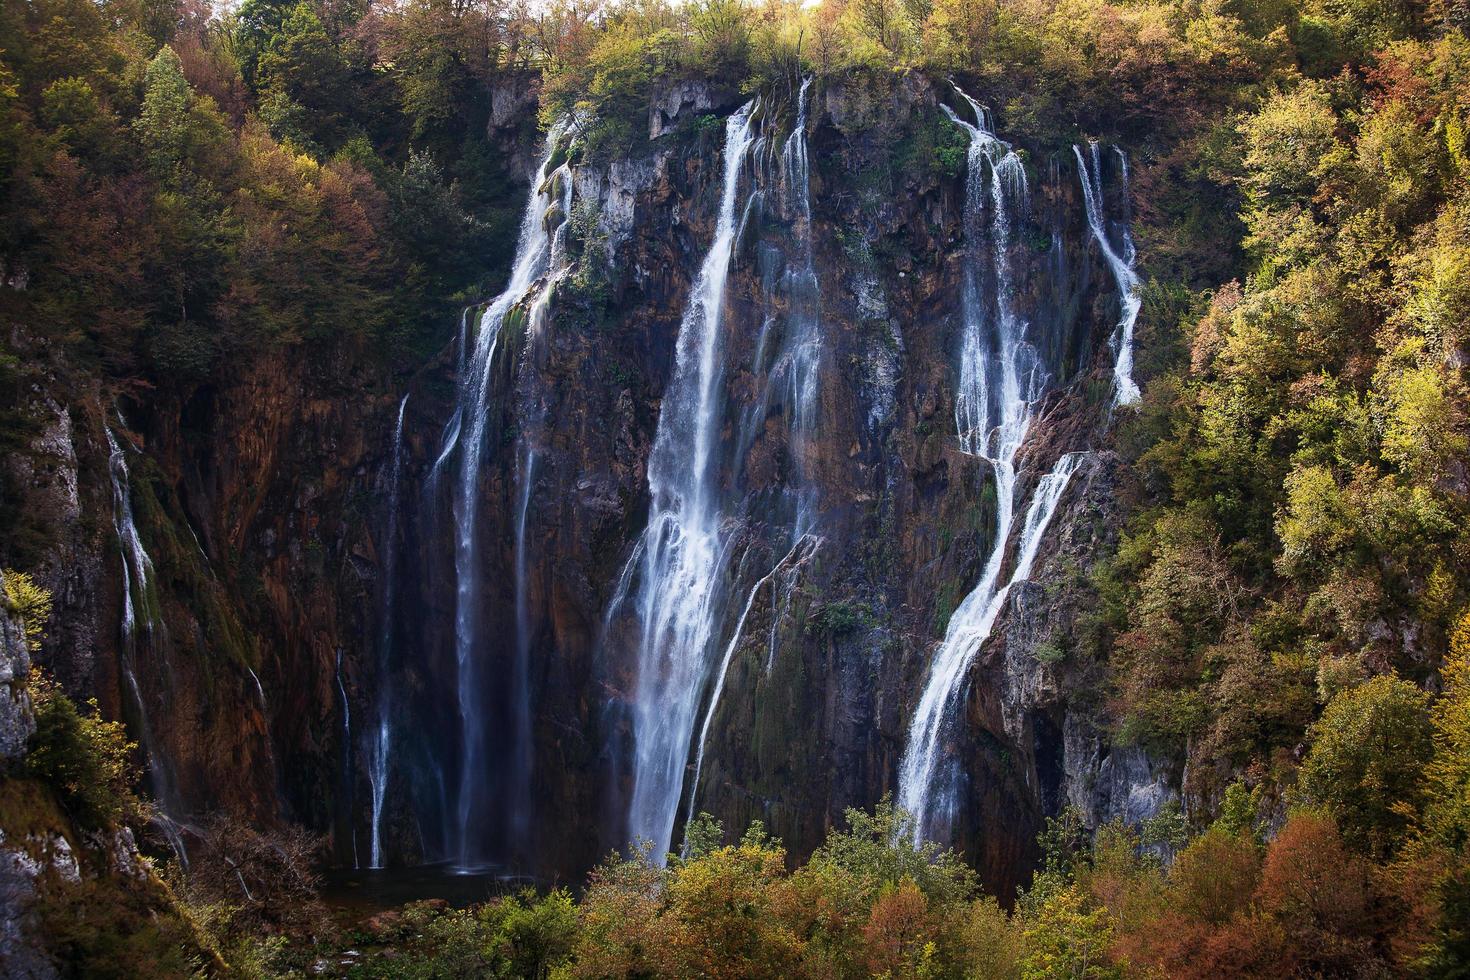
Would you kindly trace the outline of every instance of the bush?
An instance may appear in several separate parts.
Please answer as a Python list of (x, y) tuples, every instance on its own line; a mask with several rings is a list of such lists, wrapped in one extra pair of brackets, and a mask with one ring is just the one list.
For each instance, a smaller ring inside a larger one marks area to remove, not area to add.
[(84, 713), (43, 673), (35, 670), (28, 681), (37, 726), (24, 761), (28, 773), (52, 787), (73, 819), (86, 828), (105, 828), (142, 816), (144, 807), (133, 791), (139, 775), (131, 760), (137, 745), (128, 741), (123, 723), (102, 720), (95, 701), (88, 701), (89, 711)]
[(280, 934), (296, 937), (320, 938), (333, 932), (325, 906), (318, 896), (319, 879), (314, 869), (323, 841), (299, 827), (271, 828), (222, 812), (210, 818), (192, 832), (187, 875), (176, 876), (175, 888), (189, 905), (211, 918), (211, 930), (225, 947), (235, 946), (244, 937)]
[(0, 576), (3, 581), (3, 595), (6, 608), (21, 619), (28, 647), (33, 652), (40, 648), (45, 625), (52, 611), (52, 597), (50, 591), (37, 585), (29, 574), (6, 568)]

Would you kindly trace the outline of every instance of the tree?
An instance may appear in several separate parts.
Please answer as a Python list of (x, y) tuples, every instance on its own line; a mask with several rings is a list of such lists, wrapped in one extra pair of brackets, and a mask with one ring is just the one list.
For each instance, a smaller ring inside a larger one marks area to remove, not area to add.
[(1336, 695), (1312, 729), (1313, 746), (1299, 774), (1299, 788), (1303, 798), (1326, 808), (1340, 823), (1345, 841), (1366, 853), (1381, 857), (1395, 849), (1409, 828), (1411, 815), (1419, 810), (1424, 794), (1423, 768), (1432, 751), (1427, 696), (1415, 686), (1393, 677), (1381, 676)]
[(1424, 769), (1424, 799), (1423, 834), (1446, 847), (1461, 852), (1470, 844), (1470, 611), (1461, 615), (1451, 636), (1450, 649), (1441, 668), (1442, 690), (1431, 709), (1433, 756)]
[(932, 901), (942, 904), (968, 900), (976, 890), (977, 876), (952, 850), (942, 850), (933, 842), (914, 843), (912, 834), (913, 818), (884, 797), (870, 814), (860, 809), (848, 809), (845, 814), (848, 825), (847, 831), (833, 830), (811, 859), (811, 866), (839, 868), (863, 882), (875, 893), (884, 886), (895, 887), (905, 880), (910, 881)]
[(132, 791), (139, 775), (131, 759), (138, 746), (128, 741), (124, 724), (101, 719), (95, 700), (88, 703), (89, 711), (84, 714), (42, 671), (33, 670), (27, 682), (36, 724), (24, 761), (26, 773), (50, 785), (78, 823), (87, 828), (107, 828), (142, 815), (142, 805)]
[(1332, 817), (1301, 811), (1289, 820), (1268, 849), (1255, 899), (1261, 911), (1273, 917), (1286, 936), (1281, 972), (1302, 975), (1350, 975), (1361, 969), (1367, 973), (1374, 960), (1373, 937), (1379, 925), (1371, 911), (1376, 900), (1367, 861), (1347, 848)]
[(192, 93), (182, 71), (180, 60), (171, 47), (163, 46), (149, 63), (145, 76), (145, 92), (140, 116), (134, 125), (148, 164), (157, 177), (168, 179), (183, 162), (189, 143), (189, 111), (192, 101)]
[(3, 598), (5, 607), (20, 618), (28, 647), (33, 652), (40, 650), (46, 624), (52, 612), (52, 596), (49, 590), (36, 584), (29, 574), (6, 568), (0, 575), (0, 581), (3, 585)]
[(1248, 908), (1260, 874), (1261, 855), (1251, 840), (1212, 828), (1193, 840), (1178, 856), (1169, 872), (1169, 895), (1171, 905), (1181, 913), (1215, 926), (1226, 924)]
[(1024, 932), (1025, 951), (1020, 962), (1023, 980), (1111, 980), (1122, 977), (1122, 971), (1109, 962), (1108, 951), (1113, 935), (1106, 908), (1088, 909), (1081, 889), (1074, 884), (1052, 891), (1037, 908), (1033, 917), (1028, 919)]

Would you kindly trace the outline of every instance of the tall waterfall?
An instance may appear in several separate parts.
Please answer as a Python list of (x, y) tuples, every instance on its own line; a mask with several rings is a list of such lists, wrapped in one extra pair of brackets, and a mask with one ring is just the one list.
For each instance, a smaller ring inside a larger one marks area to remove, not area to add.
[(146, 654), (153, 662), (149, 666), (167, 671), (166, 644), (154, 584), (154, 566), (137, 531), (132, 505), (130, 475), (125, 454), (110, 427), (105, 430), (109, 453), (109, 473), (113, 503), (113, 527), (120, 551), (123, 583), (121, 627), (121, 664), (123, 680), (137, 715), (137, 726), (145, 757), (149, 787), (158, 809), (155, 820), (182, 864), (187, 868), (187, 854), (176, 820), (180, 809), (175, 782), (167, 757), (157, 744), (147, 701), (139, 682), (139, 658)]
[(548, 135), (542, 162), (532, 182), (509, 284), (486, 308), (462, 366), (458, 406), (444, 433), (444, 448), (429, 480), (437, 481), (439, 467), (447, 462), (457, 444), (460, 454), (460, 472), (452, 493), (456, 531), (454, 563), (456, 575), (455, 640), (462, 739), (456, 815), (451, 846), (459, 867), (466, 869), (485, 862), (473, 826), (475, 814), (487, 812), (493, 803), (484, 781), (486, 763), (486, 723), (480, 666), (481, 559), (479, 552), (479, 483), (484, 459), (491, 404), (493, 370), (502, 334), (508, 319), (546, 272), (552, 257), (554, 235), (566, 217), (565, 205), (557, 192), (570, 193), (570, 175), (565, 166), (552, 168), (562, 128), (555, 126)]
[(809, 90), (813, 80), (809, 76), (800, 87), (796, 122), (782, 149), (783, 182), (789, 193), (794, 218), (797, 261), (787, 269), (788, 324), (775, 376), (783, 381), (789, 403), (789, 442), (795, 468), (798, 497), (792, 538), (799, 541), (811, 528), (815, 519), (815, 494), (810, 477), (807, 454), (815, 423), (822, 342), (820, 329), (821, 295), (814, 261), (807, 130)]
[(392, 740), (391, 735), (392, 686), (391, 678), (395, 617), (397, 557), (404, 421), (409, 395), (405, 394), (398, 409), (390, 466), (386, 524), (383, 551), (382, 613), (378, 649), (376, 724), (369, 747), (369, 780), (371, 792), (371, 811), (370, 868), (384, 867), (382, 824), (387, 788)]
[(1028, 324), (1014, 311), (1010, 245), (1013, 230), (1029, 201), (1023, 164), (1007, 144), (995, 137), (986, 110), (961, 92), (975, 116), (974, 126), (944, 106), (944, 111), (970, 135), (964, 221), (966, 252), (962, 289), (962, 326), (956, 423), (961, 449), (989, 461), (997, 490), (995, 536), (979, 582), (951, 615), (943, 641), (932, 657), (922, 694), (912, 717), (899, 776), (899, 804), (915, 816), (915, 837), (947, 833), (956, 799), (958, 773), (952, 759), (945, 758), (945, 735), (955, 723), (965, 676), (992, 629), (1012, 584), (1029, 576), (1031, 562), (1079, 457), (1065, 455), (1039, 483), (1028, 509), (1008, 581), (1002, 586), (1016, 507), (1016, 458), (1033, 418), (1033, 406), (1050, 381), (1034, 346), (1026, 338)]
[[(766, 671), (773, 669), (782, 623), (788, 618), (803, 571), (823, 542), (815, 532), (817, 495), (807, 455), (815, 429), (823, 339), (821, 324), (821, 293), (814, 260), (808, 144), (808, 109), (811, 77), (800, 85), (794, 127), (780, 147), (780, 177), (793, 246), (784, 258), (774, 248), (763, 254), (763, 282), (768, 306), (752, 361), (756, 372), (764, 368), (773, 330), (784, 320), (784, 329), (758, 398), (745, 410), (738, 453), (746, 451), (774, 405), (784, 414), (792, 470), (786, 490), (792, 510), (779, 530), (789, 532), (789, 547), (775, 565), (752, 585), (713, 678), (713, 685), (694, 746), (694, 766), (685, 819), (695, 816), (708, 736), (724, 692), (727, 673), (755, 601), (763, 591), (769, 591), (770, 621), (767, 637)], [(771, 181), (767, 171), (758, 167), (751, 196), (752, 204), (768, 192)], [(776, 260), (783, 260), (783, 270), (777, 283), (773, 267)], [(757, 140), (751, 155), (760, 157), (765, 136)], [(774, 314), (784, 304), (784, 318)], [(751, 218), (749, 205), (743, 224)]]
[[(1085, 155), (1079, 146), (1072, 147), (1077, 160), (1089, 228), (1113, 276), (1119, 292), (1121, 307), (1120, 320), (1110, 342), (1115, 356), (1114, 379), (1114, 405), (1132, 404), (1140, 398), (1140, 390), (1132, 377), (1134, 328), (1142, 305), (1140, 280), (1135, 270), (1136, 250), (1126, 222), (1120, 230), (1121, 252), (1112, 246), (1104, 210), (1103, 179), (1099, 144), (1092, 140)], [(1117, 149), (1122, 172), (1123, 192), (1127, 196), (1128, 170), (1126, 155)]]
[(515, 526), (514, 575), (515, 579), (516, 653), (512, 674), (513, 700), (513, 749), (509, 801), (512, 827), (518, 838), (523, 838), (529, 825), (531, 802), (530, 785), (533, 765), (532, 698), (529, 679), (532, 636), (527, 539), (527, 528), (538, 452), (528, 438), (516, 467), (519, 490)]
[(627, 815), (628, 835), (652, 841), (657, 857), (667, 852), (671, 841), (698, 703), (707, 680), (726, 583), (724, 566), (728, 541), (722, 527), (714, 455), (723, 421), (723, 348), (722, 323), (726, 280), (736, 238), (736, 206), (742, 168), (753, 140), (753, 101), (732, 115), (726, 122), (722, 188), (715, 235), (691, 292), (678, 334), (675, 367), (663, 399), (648, 469), (650, 508), (648, 521), (610, 605), (610, 614), (630, 601), (640, 624), (633, 723), (633, 787)]
[(350, 704), (344, 681), (343, 666), (343, 650), (340, 646), (336, 649), (335, 662), (335, 681), (341, 704), (342, 733), (341, 738), (341, 771), (340, 775), (343, 798), (342, 810), (350, 830), (350, 844), (354, 870), (360, 866), (357, 842), (356, 824), (353, 818), (355, 778), (353, 759), (353, 746)]
[[(534, 764), (533, 697), (530, 681), (530, 661), (533, 642), (527, 532), (538, 462), (544, 447), (544, 408), (533, 391), (518, 415), (519, 450), (515, 473), (517, 498), (514, 531), (514, 591), (516, 642), (511, 681), (511, 745), (507, 799), (509, 826), (516, 845), (525, 848), (532, 821), (531, 784)], [(527, 344), (538, 342), (547, 328), (555, 287), (571, 268), (566, 252), (574, 183), (569, 165), (564, 165), (546, 179), (541, 189), (555, 200), (544, 221), (551, 235), (548, 258), (539, 291), (529, 304)], [(523, 370), (532, 371), (533, 357), (523, 359)], [(562, 127), (555, 127), (553, 133), (562, 133)]]

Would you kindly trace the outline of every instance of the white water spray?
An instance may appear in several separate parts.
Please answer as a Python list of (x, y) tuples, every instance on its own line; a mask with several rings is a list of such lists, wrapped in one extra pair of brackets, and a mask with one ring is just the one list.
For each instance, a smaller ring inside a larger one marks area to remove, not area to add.
[[(899, 804), (914, 816), (915, 837), (948, 831), (948, 815), (955, 803), (952, 783), (940, 778), (944, 733), (953, 724), (965, 676), (992, 628), (1011, 585), (1001, 586), (1016, 507), (1016, 458), (1033, 419), (1033, 406), (1050, 381), (1033, 346), (1026, 338), (1027, 325), (1012, 309), (1014, 288), (1009, 247), (1016, 218), (1025, 211), (1028, 190), (1022, 163), (1009, 146), (994, 135), (986, 110), (960, 91), (978, 121), (972, 125), (944, 106), (945, 113), (970, 134), (965, 211), (966, 258), (962, 297), (963, 327), (955, 421), (962, 450), (987, 459), (994, 474), (996, 497), (995, 535), (980, 580), (950, 617), (944, 639), (932, 657), (922, 694), (912, 717), (899, 775)], [(1025, 578), (1056, 501), (1076, 463), (1069, 455), (1038, 485), (1023, 530), (1009, 583)], [(987, 237), (991, 246), (987, 257), (979, 244)], [(988, 226), (982, 220), (988, 203), (990, 215)]]
[(695, 712), (708, 677), (719, 604), (723, 598), (725, 549), (713, 457), (723, 418), (722, 319), (726, 280), (736, 238), (736, 205), (742, 167), (752, 142), (753, 103), (748, 103), (727, 120), (721, 196), (715, 235), (692, 290), (678, 336), (674, 372), (665, 393), (648, 470), (651, 504), (648, 522), (610, 606), (610, 614), (631, 600), (640, 628), (633, 710), (634, 770), (627, 820), (629, 835), (652, 842), (658, 860), (668, 851), (683, 785)]
[[(1126, 223), (1120, 230), (1121, 252), (1114, 249), (1109, 237), (1104, 206), (1102, 171), (1099, 143), (1091, 141), (1086, 155), (1078, 145), (1072, 148), (1077, 159), (1089, 229), (1113, 276), (1118, 289), (1121, 308), (1120, 320), (1110, 341), (1115, 356), (1114, 379), (1114, 405), (1130, 405), (1140, 399), (1140, 389), (1132, 377), (1134, 329), (1142, 305), (1141, 282), (1135, 270), (1136, 250)], [(1127, 195), (1128, 173), (1126, 156), (1119, 149), (1118, 154), (1122, 165), (1123, 193)]]

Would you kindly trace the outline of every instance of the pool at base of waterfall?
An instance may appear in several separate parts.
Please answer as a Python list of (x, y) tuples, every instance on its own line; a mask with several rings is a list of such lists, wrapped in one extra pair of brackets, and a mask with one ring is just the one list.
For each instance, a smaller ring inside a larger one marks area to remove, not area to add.
[(500, 867), (488, 866), (466, 871), (448, 863), (384, 869), (330, 869), (322, 872), (321, 895), (328, 906), (350, 918), (363, 917), (419, 901), (442, 901), (455, 908), (464, 908), (529, 887), (546, 888), (550, 883)]

